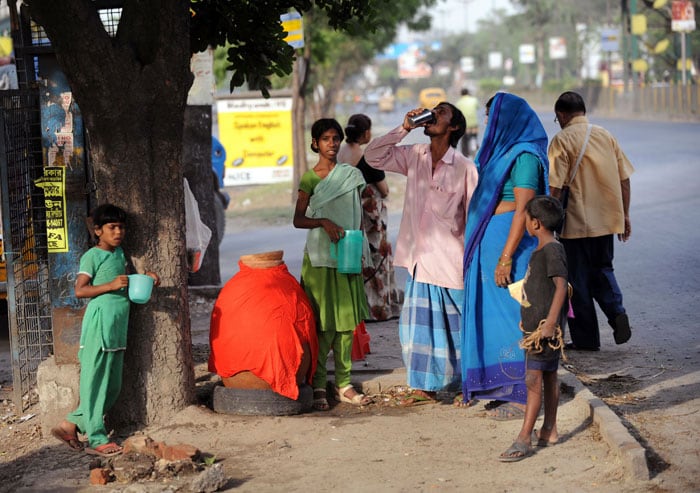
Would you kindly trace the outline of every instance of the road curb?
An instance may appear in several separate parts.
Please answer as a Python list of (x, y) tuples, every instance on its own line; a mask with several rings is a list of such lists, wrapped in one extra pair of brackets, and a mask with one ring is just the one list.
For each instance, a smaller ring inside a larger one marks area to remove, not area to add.
[[(646, 481), (650, 479), (650, 473), (648, 469), (645, 450), (632, 436), (619, 418), (601, 399), (597, 397), (580, 382), (574, 374), (561, 367), (558, 373), (560, 382), (572, 388), (574, 396), (573, 402), (582, 419), (591, 419), (593, 423), (598, 425), (601, 435), (614, 453), (619, 457), (626, 475), (631, 479)], [(353, 372), (353, 380), (363, 393), (370, 394), (379, 394), (397, 386), (406, 386), (406, 374), (404, 368), (383, 372)]]
[(568, 371), (560, 368), (558, 374), (560, 382), (574, 389), (574, 400), (584, 416), (591, 418), (594, 423), (598, 425), (601, 434), (609, 446), (619, 457), (625, 470), (626, 475), (632, 479), (646, 481), (650, 479), (650, 474), (647, 464), (645, 450), (632, 436), (619, 418), (601, 399), (597, 397), (578, 380), (575, 375)]

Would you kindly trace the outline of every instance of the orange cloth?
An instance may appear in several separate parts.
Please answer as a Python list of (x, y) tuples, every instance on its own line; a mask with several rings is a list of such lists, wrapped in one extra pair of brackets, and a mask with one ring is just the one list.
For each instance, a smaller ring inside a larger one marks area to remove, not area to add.
[(302, 359), (304, 342), (309, 344), (312, 363), (306, 379), (310, 384), (316, 367), (318, 344), (313, 311), (305, 293), (297, 281), (289, 272), (285, 264), (269, 268), (252, 268), (239, 261), (239, 271), (222, 289), (215, 303), (211, 318), (209, 371), (214, 372), (224, 378), (233, 376), (242, 371), (249, 371), (269, 384), (274, 391), (291, 399), (297, 399), (299, 390), (296, 381), (296, 374)]
[(351, 355), (351, 361), (365, 360), (365, 354), (370, 354), (370, 334), (367, 332), (365, 322), (363, 321), (357, 325), (353, 335), (353, 343)]

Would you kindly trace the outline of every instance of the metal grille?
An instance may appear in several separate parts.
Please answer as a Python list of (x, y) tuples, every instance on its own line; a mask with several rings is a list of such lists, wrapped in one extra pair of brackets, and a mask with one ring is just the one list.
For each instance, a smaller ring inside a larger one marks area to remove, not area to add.
[(110, 37), (115, 37), (121, 15), (122, 8), (110, 8), (108, 9), (103, 9), (99, 11), (99, 14), (106, 31)]
[[(110, 37), (116, 36), (116, 34), (122, 10), (121, 8), (108, 8), (104, 9), (100, 9), (99, 12), (100, 18), (106, 31)], [(31, 44), (34, 46), (49, 46), (51, 45), (50, 41), (43, 28), (34, 22), (32, 20), (31, 25)]]
[(3, 237), (7, 269), (8, 304), (13, 373), (13, 399), (16, 407), (23, 411), (38, 400), (36, 389), (36, 373), (39, 364), (53, 352), (53, 347), (45, 210), (43, 191), (33, 183), (43, 175), (40, 120), (40, 108), (38, 91), (3, 91), (0, 95), (0, 181), (2, 188)]
[(42, 27), (32, 21), (31, 24), (31, 44), (34, 46), (50, 46), (50, 41)]

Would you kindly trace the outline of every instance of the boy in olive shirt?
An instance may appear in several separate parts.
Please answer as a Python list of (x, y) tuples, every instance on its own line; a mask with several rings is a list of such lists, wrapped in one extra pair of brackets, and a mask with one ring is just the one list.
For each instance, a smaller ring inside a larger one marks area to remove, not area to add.
[(563, 343), (561, 327), (566, 319), (565, 303), (567, 295), (567, 267), (566, 256), (563, 246), (556, 240), (554, 232), (560, 227), (563, 219), (563, 210), (558, 200), (549, 196), (536, 196), (526, 204), (526, 224), (527, 232), (538, 239), (538, 246), (531, 256), (523, 284), (521, 304), (521, 328), (526, 336), (520, 346), (526, 348), (526, 374), (527, 400), (524, 420), (520, 433), (511, 447), (499, 456), (499, 461), (512, 462), (521, 460), (532, 454), (531, 439), (542, 401), (542, 395), (544, 387), (544, 420), (542, 428), (536, 435), (537, 446), (552, 445), (558, 441), (556, 418), (559, 396), (559, 386), (557, 376), (559, 358)]

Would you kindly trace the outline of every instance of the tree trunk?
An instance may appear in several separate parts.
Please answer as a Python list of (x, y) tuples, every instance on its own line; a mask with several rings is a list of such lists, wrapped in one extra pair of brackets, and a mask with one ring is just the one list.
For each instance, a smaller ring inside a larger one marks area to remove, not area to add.
[(198, 203), (199, 211), (202, 220), (212, 232), (212, 237), (206, 250), (201, 268), (197, 272), (188, 274), (188, 282), (190, 286), (221, 285), (219, 258), (219, 248), (215, 209), (216, 194), (218, 190), (218, 180), (212, 169), (211, 106), (196, 106), (188, 105), (185, 111), (185, 119), (183, 141), (183, 152), (184, 174)]
[(545, 71), (545, 41), (542, 35), (538, 35), (536, 39), (537, 61), (537, 68), (536, 85), (538, 89), (543, 87)]
[(308, 43), (304, 46), (304, 56), (295, 60), (294, 64), (295, 69), (293, 75), (293, 107), (292, 111), (293, 117), (294, 168), (293, 179), (292, 206), (296, 203), (298, 187), (301, 176), (308, 170), (308, 164), (306, 159), (307, 151), (305, 136), (306, 128), (305, 122), (306, 104), (306, 100), (305, 96), (308, 82), (309, 66), (311, 59), (310, 47)]
[[(335, 118), (336, 114), (336, 102), (338, 95), (342, 89), (346, 80), (347, 72), (347, 67), (342, 62), (338, 64), (337, 69), (334, 73), (329, 85), (326, 89), (325, 96), (323, 101), (322, 112), (326, 117)], [(345, 122), (340, 122), (341, 126), (345, 127)]]
[(33, 19), (46, 31), (84, 118), (99, 203), (111, 202), (129, 212), (128, 229), (124, 248), (140, 272), (151, 269), (161, 276), (161, 285), (147, 305), (132, 305), (122, 391), (119, 400), (112, 413), (119, 425), (152, 423), (164, 419), (193, 401), (194, 385), (187, 290), (183, 188), (182, 141), (186, 97), (191, 84), (188, 3), (163, 0), (124, 0), (117, 34), (111, 38), (105, 31), (92, 1), (57, 2), (53, 0), (32, 0), (29, 10)]

